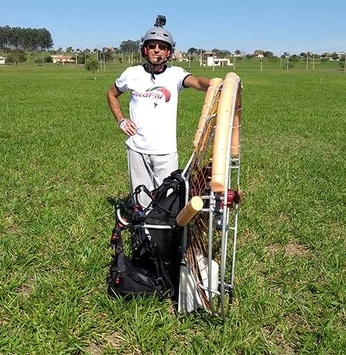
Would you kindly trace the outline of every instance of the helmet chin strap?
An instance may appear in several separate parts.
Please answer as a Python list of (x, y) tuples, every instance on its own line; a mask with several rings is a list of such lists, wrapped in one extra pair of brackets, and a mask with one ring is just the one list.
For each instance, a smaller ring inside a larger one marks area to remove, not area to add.
[(155, 74), (157, 74), (163, 71), (165, 67), (165, 63), (167, 62), (168, 58), (165, 58), (163, 62), (161, 63), (157, 63), (160, 62), (161, 62), (162, 58), (161, 56), (157, 57), (157, 61), (156, 64), (154, 61), (154, 63), (149, 60), (149, 58), (146, 58), (147, 60), (146, 66), (149, 73), (150, 71), (153, 82), (155, 79)]
[(164, 58), (160, 56), (158, 57), (157, 58), (157, 62), (153, 62), (148, 59), (150, 58), (147, 58), (148, 69), (151, 71), (155, 72), (153, 73), (158, 73), (162, 71), (168, 59), (166, 57), (163, 62), (160, 61)]

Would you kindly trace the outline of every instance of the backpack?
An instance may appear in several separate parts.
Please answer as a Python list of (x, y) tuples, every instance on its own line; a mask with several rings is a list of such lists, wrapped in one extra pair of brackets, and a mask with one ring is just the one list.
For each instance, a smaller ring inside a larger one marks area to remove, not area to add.
[[(138, 186), (127, 203), (116, 206), (115, 221), (110, 243), (114, 251), (108, 278), (108, 294), (113, 297), (151, 296), (155, 295), (161, 298), (173, 298), (177, 293), (179, 268), (181, 257), (180, 248), (181, 244), (182, 230), (176, 223), (176, 217), (184, 206), (185, 202), (185, 182), (179, 169), (169, 175), (158, 188), (150, 191), (143, 185)], [(130, 253), (126, 255), (123, 244), (122, 233), (126, 228), (130, 231)], [(151, 201), (147, 207), (142, 207), (139, 202), (139, 194), (143, 191), (150, 197)], [(125, 211), (127, 222), (120, 215), (121, 211)]]

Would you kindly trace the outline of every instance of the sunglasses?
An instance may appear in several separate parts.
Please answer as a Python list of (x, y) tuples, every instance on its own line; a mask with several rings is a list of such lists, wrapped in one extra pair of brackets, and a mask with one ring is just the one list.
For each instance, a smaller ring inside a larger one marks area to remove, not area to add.
[(157, 48), (156, 47), (158, 46), (159, 50), (163, 51), (168, 49), (168, 45), (164, 43), (148, 43), (147, 46), (147, 48), (152, 50)]

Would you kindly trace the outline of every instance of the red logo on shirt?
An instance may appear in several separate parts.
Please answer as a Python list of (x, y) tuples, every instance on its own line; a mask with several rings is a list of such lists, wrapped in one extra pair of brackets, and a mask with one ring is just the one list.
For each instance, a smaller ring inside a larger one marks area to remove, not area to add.
[(171, 97), (170, 91), (166, 88), (162, 86), (156, 86), (154, 87), (153, 87), (149, 89), (147, 89), (147, 92), (159, 91), (160, 92), (164, 95), (165, 99), (165, 102), (168, 102), (170, 99), (170, 95)]
[(165, 99), (165, 103), (169, 101), (171, 96), (170, 92), (167, 88), (160, 86), (156, 86), (146, 90), (146, 92), (138, 92), (134, 91), (132, 94), (133, 96), (140, 97), (144, 97), (153, 99), (157, 99), (159, 100), (163, 98)]

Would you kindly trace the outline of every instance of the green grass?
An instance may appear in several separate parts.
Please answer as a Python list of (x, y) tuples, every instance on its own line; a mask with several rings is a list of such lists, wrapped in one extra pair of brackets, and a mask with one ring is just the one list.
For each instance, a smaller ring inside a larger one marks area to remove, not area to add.
[[(236, 65), (243, 82), (242, 187), (247, 195), (240, 214), (235, 301), (225, 325), (203, 313), (174, 316), (170, 303), (155, 300), (117, 301), (108, 299), (105, 282), (111, 255), (108, 242), (113, 224), (113, 208), (108, 200), (128, 192), (127, 168), (123, 136), (114, 123), (106, 102), (105, 92), (124, 67), (110, 66), (96, 75), (70, 65), (66, 67), (22, 65), (15, 67), (0, 67), (0, 297), (0, 353), (10, 354), (344, 354), (346, 346), (345, 277), (346, 191), (345, 187), (346, 77), (328, 62), (313, 70), (295, 69), (288, 72), (275, 66), (260, 71), (256, 62), (244, 61)], [(192, 151), (192, 142), (205, 93), (187, 90), (180, 96), (178, 134), (180, 163), (183, 167)], [(224, 77), (229, 68), (201, 68), (193, 66), (191, 70), (197, 75)], [(121, 98), (126, 106), (127, 95)]]

